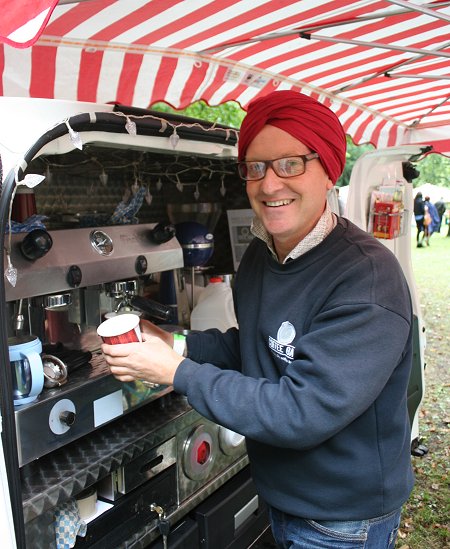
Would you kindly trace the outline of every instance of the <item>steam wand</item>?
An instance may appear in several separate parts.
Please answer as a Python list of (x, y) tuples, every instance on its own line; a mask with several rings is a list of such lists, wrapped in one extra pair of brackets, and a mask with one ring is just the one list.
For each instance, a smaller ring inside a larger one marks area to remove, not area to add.
[(22, 300), (22, 297), (19, 301), (19, 305), (17, 315), (16, 315), (14, 324), (15, 326), (16, 335), (18, 335), (18, 333), (23, 331), (24, 323), (24, 316), (22, 313), (23, 298)]

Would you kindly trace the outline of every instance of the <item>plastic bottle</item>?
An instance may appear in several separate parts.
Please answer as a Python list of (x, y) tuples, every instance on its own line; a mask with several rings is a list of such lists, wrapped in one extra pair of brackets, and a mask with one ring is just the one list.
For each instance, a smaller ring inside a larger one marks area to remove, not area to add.
[(236, 327), (237, 323), (234, 311), (233, 298), (231, 287), (219, 277), (211, 277), (209, 283), (201, 293), (197, 302), (191, 313), (190, 324), (192, 330), (204, 330), (210, 328), (216, 328), (224, 332), (231, 327)]

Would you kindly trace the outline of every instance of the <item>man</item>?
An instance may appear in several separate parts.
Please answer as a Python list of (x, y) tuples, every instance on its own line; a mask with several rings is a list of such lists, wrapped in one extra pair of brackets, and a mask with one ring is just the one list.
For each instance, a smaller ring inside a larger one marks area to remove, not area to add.
[(444, 214), (446, 210), (446, 204), (442, 196), (434, 205), (438, 214), (439, 218), (439, 221), (438, 226), (436, 229), (437, 232), (440, 232), (441, 230), (442, 221)]
[(410, 435), (406, 397), (412, 354), (412, 313), (407, 285), (395, 257), (379, 242), (345, 219), (334, 215), (327, 204), (327, 191), (332, 188), (344, 168), (346, 146), (344, 132), (335, 114), (316, 100), (293, 91), (276, 91), (251, 103), (241, 129), (239, 143), (239, 173), (247, 182), (247, 191), (255, 216), (252, 229), (255, 235), (242, 260), (233, 287), (239, 329), (233, 328), (223, 334), (217, 330), (188, 334), (184, 358), (172, 350), (173, 336), (155, 327), (147, 327), (143, 343), (101, 347), (113, 374), (123, 382), (139, 379), (174, 385), (174, 390), (187, 396), (189, 403), (206, 417), (245, 436), (252, 472), (259, 494), (269, 505), (274, 536), (280, 548), (394, 548), (401, 507), (411, 492), (413, 481), (410, 463)]
[(426, 196), (424, 202), (425, 213), (424, 216), (425, 237), (424, 239), (427, 246), (430, 246), (430, 239), (433, 233), (437, 231), (437, 230), (440, 225), (440, 220), (438, 212), (434, 204), (432, 204), (429, 196)]
[[(417, 229), (416, 240), (416, 244), (418, 248), (423, 248), (423, 239), (425, 238), (425, 227), (424, 223), (425, 211), (425, 205), (422, 193), (418, 192), (414, 199), (414, 213), (416, 224)], [(421, 233), (424, 233), (422, 236), (421, 238)]]

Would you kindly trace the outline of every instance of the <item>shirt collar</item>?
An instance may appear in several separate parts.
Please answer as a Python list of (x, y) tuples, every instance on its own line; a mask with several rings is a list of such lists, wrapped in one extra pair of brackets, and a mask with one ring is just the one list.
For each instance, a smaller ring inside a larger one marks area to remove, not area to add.
[[(291, 251), (286, 257), (282, 263), (285, 263), (290, 260), (298, 258), (322, 242), (334, 228), (337, 222), (337, 218), (332, 212), (327, 201), (325, 210), (315, 226)], [(268, 233), (259, 218), (254, 217), (252, 222), (251, 231), (253, 235), (265, 242), (273, 257), (278, 261), (278, 258), (274, 248), (272, 236)]]

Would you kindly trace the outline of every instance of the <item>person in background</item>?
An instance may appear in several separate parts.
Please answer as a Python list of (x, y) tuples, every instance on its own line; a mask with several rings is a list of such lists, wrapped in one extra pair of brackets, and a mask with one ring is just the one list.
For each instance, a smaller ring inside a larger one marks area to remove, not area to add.
[(414, 214), (416, 223), (417, 231), (416, 241), (418, 249), (419, 248), (423, 247), (423, 239), (425, 235), (424, 219), (425, 213), (425, 206), (422, 193), (418, 192), (414, 199)]
[(124, 382), (140, 379), (173, 386), (203, 416), (245, 436), (253, 479), (260, 497), (268, 503), (274, 538), (281, 549), (341, 548), (394, 549), (401, 509), (414, 484), (410, 460), (410, 425), (407, 408), (407, 389), (412, 359), (412, 307), (407, 282), (395, 257), (385, 246), (346, 219), (331, 213), (326, 192), (332, 188), (344, 168), (347, 138), (337, 117), (326, 105), (296, 91), (275, 91), (251, 102), (241, 128), (238, 148), (240, 176), (246, 181), (247, 194), (255, 214), (251, 231), (255, 236), (243, 256), (234, 282), (234, 302), (239, 326), (223, 333), (215, 329), (190, 333), (183, 342), (151, 323), (143, 324), (144, 342), (110, 346), (103, 343), (102, 350), (114, 376)]
[(431, 202), (429, 196), (425, 196), (424, 209), (425, 210), (424, 217), (424, 240), (427, 246), (431, 245), (430, 244), (430, 239), (432, 235), (437, 230), (440, 221), (438, 212), (434, 205)]
[(442, 196), (434, 205), (437, 211), (439, 218), (439, 223), (437, 229), (436, 227), (436, 232), (440, 232), (443, 218), (444, 215), (446, 210), (446, 204)]

